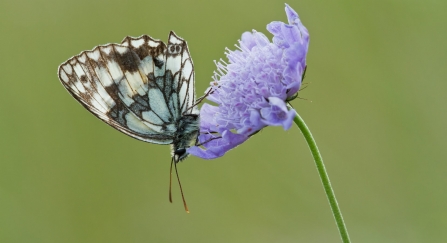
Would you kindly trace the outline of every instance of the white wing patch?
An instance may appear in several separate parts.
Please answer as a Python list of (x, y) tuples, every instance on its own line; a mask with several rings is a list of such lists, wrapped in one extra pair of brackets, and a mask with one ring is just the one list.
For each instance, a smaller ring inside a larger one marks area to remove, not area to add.
[(165, 122), (169, 121), (170, 116), (171, 117), (169, 112), (167, 112), (168, 108), (162, 93), (160, 90), (153, 88), (154, 89), (150, 89), (148, 94), (151, 98), (149, 101), (150, 107), (152, 107), (154, 114), (158, 114), (159, 118), (163, 120)]
[(119, 44), (110, 44), (96, 47), (90, 51), (85, 51), (63, 63), (59, 68), (59, 77), (63, 85), (75, 99), (96, 116), (114, 128), (130, 136), (143, 141), (160, 144), (168, 144), (173, 142), (177, 127), (178, 119), (186, 114), (198, 114), (198, 107), (192, 107), (195, 101), (194, 80), (194, 71), (193, 66), (186, 42), (171, 31), (167, 47), (163, 42), (144, 35), (137, 38), (127, 37)]
[(194, 71), (192, 62), (186, 42), (175, 35), (170, 35), (168, 45), (167, 69), (171, 70), (174, 76), (173, 79), (174, 85), (171, 86), (176, 90), (176, 94), (172, 96), (168, 104), (174, 109), (180, 110), (182, 114), (199, 114), (198, 106), (194, 106), (195, 102), (195, 89)]

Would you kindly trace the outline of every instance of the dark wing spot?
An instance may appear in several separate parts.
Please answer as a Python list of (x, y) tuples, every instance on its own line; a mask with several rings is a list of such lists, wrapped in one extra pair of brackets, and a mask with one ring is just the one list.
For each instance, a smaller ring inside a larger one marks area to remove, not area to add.
[(157, 68), (162, 68), (163, 64), (164, 66), (164, 61), (162, 60), (160, 60), (154, 57), (153, 60), (154, 58), (154, 62), (155, 66), (159, 67)]
[(147, 111), (151, 110), (150, 109), (148, 96), (146, 95), (140, 96), (142, 95), (136, 94), (138, 95), (134, 95), (132, 98), (135, 102), (130, 105), (129, 109), (135, 114), (140, 117), (142, 117), (142, 112)]
[(151, 88), (155, 88), (157, 87), (155, 81), (156, 79), (153, 73), (149, 73), (147, 76), (148, 80), (148, 87)]
[(135, 102), (140, 103), (140, 104), (149, 108), (149, 99), (147, 95), (148, 94), (142, 95), (137, 94), (132, 97), (132, 98)]
[(82, 75), (80, 78), (80, 81), (84, 83), (88, 82), (87, 81), (87, 79), (86, 75)]
[(106, 115), (110, 117), (114, 120), (120, 124), (125, 127), (127, 127), (127, 123), (125, 117), (125, 116), (128, 112), (128, 111), (122, 104), (118, 103), (108, 111)]
[(170, 51), (171, 53), (175, 52), (176, 48), (174, 45), (171, 45), (170, 47)]
[(162, 41), (160, 45), (159, 45), (155, 48), (151, 48), (150, 53), (151, 51), (151, 56), (158, 56), (163, 53), (165, 52), (166, 45), (165, 47), (165, 45)]
[(116, 53), (116, 59), (118, 63), (125, 71), (134, 72), (138, 71), (139, 63), (140, 65), (140, 60), (137, 54), (132, 51), (126, 51), (124, 54)]
[(97, 63), (98, 66), (104, 69), (107, 68), (107, 65), (105, 61), (101, 58), (100, 58)]
[(180, 52), (180, 48), (181, 49), (179, 45), (176, 45), (176, 52)]
[(115, 102), (121, 101), (120, 100), (120, 99), (118, 95), (118, 89), (115, 85), (111, 85), (109, 86), (105, 86), (104, 88), (106, 91)]
[(140, 104), (140, 103), (135, 102), (133, 103), (129, 106), (129, 108), (130, 110), (139, 117), (142, 117), (142, 112), (144, 111), (148, 111), (148, 108)]
[(149, 50), (145, 45), (140, 46), (139, 48), (135, 49), (134, 50), (140, 59), (141, 60), (142, 60), (149, 55), (150, 55)]
[(147, 76), (148, 80), (153, 82), (154, 80), (155, 82), (155, 77), (153, 72), (149, 73)]

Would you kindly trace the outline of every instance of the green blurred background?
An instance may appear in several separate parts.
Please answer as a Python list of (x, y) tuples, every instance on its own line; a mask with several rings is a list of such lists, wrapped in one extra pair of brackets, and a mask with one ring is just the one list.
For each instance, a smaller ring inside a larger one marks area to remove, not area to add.
[[(173, 186), (174, 204), (168, 202), (169, 147), (138, 142), (114, 130), (91, 115), (64, 90), (56, 75), (58, 65), (74, 55), (100, 44), (119, 42), (127, 35), (134, 36), (145, 34), (166, 41), (170, 29), (187, 40), (195, 65), (198, 95), (209, 85), (214, 67), (213, 60), (224, 57), (224, 47), (232, 49), (243, 31), (254, 29), (266, 33), (265, 25), (274, 20), (286, 21), (283, 1), (116, 1), (39, 1), (1, 0), (0, 8), (0, 242), (66, 243), (159, 242), (341, 242), (312, 159), (302, 136), (296, 126), (285, 132), (280, 127), (268, 128), (222, 158), (208, 161), (192, 157), (178, 165), (191, 214), (185, 214), (177, 184)], [(294, 0), (287, 2), (299, 13), (311, 36), (307, 77), (308, 87), (299, 95), (308, 100), (294, 100), (293, 104), (311, 128), (321, 150), (353, 242), (447, 242), (447, 148), (446, 110), (447, 0), (420, 1), (330, 1)]]

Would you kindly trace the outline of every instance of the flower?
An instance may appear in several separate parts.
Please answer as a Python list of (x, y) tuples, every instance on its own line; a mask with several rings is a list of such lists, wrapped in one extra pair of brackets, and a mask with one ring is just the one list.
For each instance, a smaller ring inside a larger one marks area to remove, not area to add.
[(203, 105), (200, 112), (201, 120), (200, 126), (199, 145), (188, 149), (188, 153), (206, 159), (212, 159), (222, 156), (229, 150), (239, 145), (266, 126), (281, 126), (286, 130), (290, 128), (296, 112), (287, 109), (286, 102), (296, 97), (301, 85), (302, 78), (306, 67), (306, 55), (308, 50), (309, 38), (308, 32), (301, 22), (297, 13), (286, 4), (286, 13), (289, 24), (277, 21), (272, 22), (267, 25), (267, 30), (274, 35), (271, 43), (264, 34), (255, 31), (243, 33), (238, 46), (239, 50), (232, 51), (227, 49), (226, 55), (228, 59), (228, 63), (222, 60), (216, 62), (217, 70), (214, 74), (211, 86), (207, 91), (207, 99), (217, 104), (217, 107), (207, 104)]

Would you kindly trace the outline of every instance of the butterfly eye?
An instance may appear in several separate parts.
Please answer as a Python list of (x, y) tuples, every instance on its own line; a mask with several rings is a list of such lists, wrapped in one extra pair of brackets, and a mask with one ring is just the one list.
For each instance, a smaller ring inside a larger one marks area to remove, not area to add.
[(180, 148), (182, 149), (177, 149), (174, 153), (180, 157), (186, 153), (186, 149), (184, 148)]

